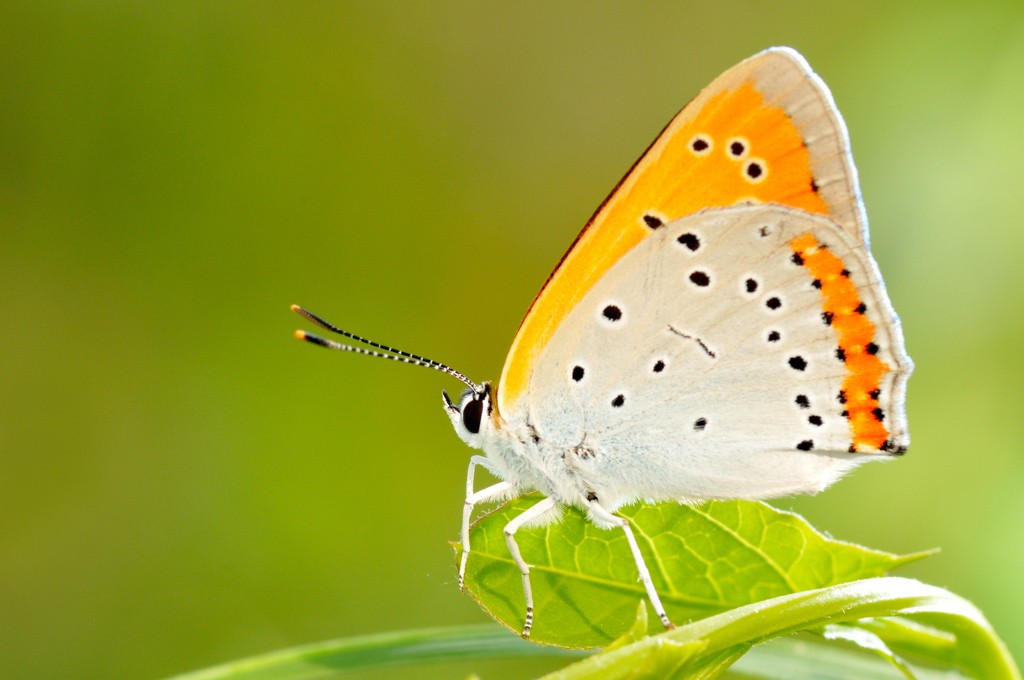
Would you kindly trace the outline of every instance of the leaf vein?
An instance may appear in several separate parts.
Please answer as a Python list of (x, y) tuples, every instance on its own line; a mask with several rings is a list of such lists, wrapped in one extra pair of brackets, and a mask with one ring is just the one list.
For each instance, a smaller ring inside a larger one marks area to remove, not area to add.
[(798, 592), (800, 589), (791, 579), (786, 571), (776, 562), (768, 557), (761, 549), (750, 542), (733, 529), (723, 523), (719, 520), (708, 513), (691, 506), (686, 505), (685, 507), (691, 511), (704, 517), (710, 522), (718, 527), (740, 544), (748, 549), (780, 576), (792, 592)]

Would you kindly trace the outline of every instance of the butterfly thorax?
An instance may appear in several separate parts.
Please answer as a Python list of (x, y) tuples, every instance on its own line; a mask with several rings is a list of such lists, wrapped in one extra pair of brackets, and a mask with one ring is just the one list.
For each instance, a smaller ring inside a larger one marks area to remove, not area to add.
[(538, 491), (562, 505), (576, 505), (582, 507), (595, 496), (595, 492), (580, 473), (578, 462), (592, 457), (595, 452), (582, 441), (576, 447), (557, 444), (542, 437), (524, 416), (505, 420), (492, 407), (493, 390), (486, 382), (479, 390), (466, 390), (457, 406), (446, 401), (446, 409), (460, 438), (470, 446), (484, 451), (492, 473), (515, 487), (516, 494)]
[(523, 491), (538, 490), (563, 505), (576, 505), (584, 508), (588, 500), (594, 500), (596, 492), (583, 476), (576, 462), (590, 458), (596, 453), (582, 441), (576, 446), (568, 447), (544, 440), (528, 422), (517, 422), (504, 422), (484, 448), (488, 458), (497, 466), (504, 479), (518, 485)]

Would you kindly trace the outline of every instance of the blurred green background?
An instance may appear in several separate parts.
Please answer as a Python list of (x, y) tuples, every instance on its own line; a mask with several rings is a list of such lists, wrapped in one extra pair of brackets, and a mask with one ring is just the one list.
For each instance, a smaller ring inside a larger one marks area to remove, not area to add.
[[(675, 111), (722, 70), (766, 46), (785, 43), (800, 49), (830, 86), (849, 126), (880, 262), (918, 369), (910, 384), (911, 452), (899, 461), (865, 467), (817, 498), (781, 500), (836, 536), (900, 553), (939, 546), (943, 553), (904, 571), (975, 600), (1022, 659), (1024, 480), (1024, 264), (1024, 8), (1021, 3), (751, 2), (711, 3), (519, 3), (7, 2), (0, 5), (0, 529), (0, 673), (6, 678), (152, 678), (288, 645), (374, 631), (486, 621), (483, 613), (457, 590), (450, 541), (457, 535), (468, 455), (441, 411), (439, 389), (460, 387), (437, 373), (314, 350), (289, 337), (300, 322), (287, 308), (298, 302), (353, 330), (450, 363), (477, 380), (497, 377), (512, 335), (536, 289), (596, 206)], [(524, 677), (550, 664), (470, 664), (487, 677)]]

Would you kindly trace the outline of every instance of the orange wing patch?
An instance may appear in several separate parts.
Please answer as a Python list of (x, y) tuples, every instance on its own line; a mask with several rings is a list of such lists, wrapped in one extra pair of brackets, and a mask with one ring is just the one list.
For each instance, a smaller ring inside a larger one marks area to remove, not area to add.
[[(815, 115), (807, 124), (828, 127), (842, 126), (831, 109), (827, 92), (798, 114), (776, 105), (810, 82), (809, 72), (787, 53), (767, 52), (728, 71), (677, 115), (596, 212), (547, 281), (524, 318), (507, 357), (499, 385), (497, 406), (510, 414), (527, 387), (535, 361), (562, 320), (613, 264), (660, 225), (706, 208), (725, 207), (746, 202), (775, 203), (827, 215), (831, 208), (820, 193), (812, 171), (814, 159), (795, 122), (802, 116)], [(758, 78), (766, 78), (779, 92), (768, 98), (757, 85)], [(835, 157), (847, 153), (838, 145), (820, 155)], [(846, 140), (844, 130), (833, 138)], [(820, 94), (817, 84), (811, 86), (814, 93)]]
[(776, 203), (827, 215), (828, 206), (815, 190), (811, 173), (809, 153), (791, 119), (782, 109), (767, 104), (762, 95), (750, 82), (735, 90), (722, 92), (712, 97), (688, 124), (666, 140), (659, 158), (651, 158), (638, 179), (638, 186), (609, 210), (608, 219), (636, 220), (648, 210), (676, 219), (709, 207), (724, 207), (744, 202)]
[(884, 424), (884, 415), (879, 405), (879, 391), (883, 375), (892, 369), (877, 357), (878, 347), (875, 343), (875, 325), (864, 315), (865, 307), (841, 259), (819, 243), (812, 234), (806, 233), (791, 241), (790, 245), (794, 252), (802, 258), (803, 264), (813, 276), (823, 298), (823, 316), (838, 336), (837, 354), (845, 363), (847, 374), (838, 397), (844, 408), (843, 414), (848, 418), (852, 439), (851, 452), (891, 451), (888, 431)]

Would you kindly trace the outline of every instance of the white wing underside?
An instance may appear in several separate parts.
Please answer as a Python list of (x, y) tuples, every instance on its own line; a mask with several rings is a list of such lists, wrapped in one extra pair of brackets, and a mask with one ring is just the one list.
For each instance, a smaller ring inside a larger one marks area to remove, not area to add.
[[(877, 356), (892, 370), (882, 377), (879, 400), (894, 447), (908, 443), (902, 397), (910, 367), (899, 326), (870, 253), (828, 218), (778, 206), (757, 205), (704, 211), (657, 229), (611, 268), (566, 317), (541, 354), (528, 384), (528, 413), (505, 414), (513, 423), (526, 421), (548, 446), (567, 452), (562, 458), (607, 509), (638, 498), (687, 501), (714, 498), (759, 498), (818, 491), (864, 460), (882, 456), (849, 452), (853, 436), (838, 396), (848, 371), (836, 354), (838, 333), (822, 320), (822, 297), (808, 269), (792, 261), (791, 239), (809, 232), (842, 259), (876, 329)], [(695, 251), (677, 239), (687, 233), (700, 240)], [(604, 311), (611, 306), (622, 315), (611, 321)]]

